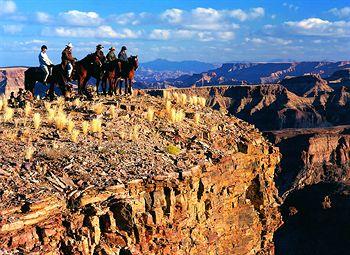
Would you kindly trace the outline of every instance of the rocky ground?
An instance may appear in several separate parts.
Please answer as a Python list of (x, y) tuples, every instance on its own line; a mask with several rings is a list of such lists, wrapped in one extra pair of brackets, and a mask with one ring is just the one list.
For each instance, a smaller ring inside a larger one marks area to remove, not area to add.
[[(59, 131), (55, 123), (49, 124), (46, 116), (47, 112), (44, 105), (45, 101), (34, 101), (32, 105), (32, 111), (26, 118), (23, 109), (15, 109), (14, 117), (9, 121), (1, 121), (0, 132), (3, 139), (0, 148), (0, 187), (1, 209), (25, 202), (30, 203), (52, 194), (56, 194), (60, 196), (69, 196), (73, 192), (86, 190), (92, 187), (102, 189), (108, 186), (124, 183), (132, 179), (146, 178), (152, 176), (181, 171), (186, 168), (190, 168), (205, 160), (217, 160), (225, 154), (235, 149), (234, 145), (226, 151), (216, 149), (216, 143), (226, 140), (228, 134), (235, 134), (235, 140), (246, 139), (244, 134), (237, 125), (240, 121), (230, 119), (219, 112), (197, 105), (181, 105), (172, 100), (172, 108), (183, 109), (185, 114), (184, 120), (176, 123), (171, 122), (166, 112), (164, 99), (144, 95), (133, 97), (124, 97), (96, 99), (92, 102), (81, 102), (81, 106), (75, 106), (76, 102), (52, 102), (51, 108), (62, 106), (63, 110), (75, 124), (75, 130), (81, 130), (82, 122), (98, 118), (102, 120), (102, 131), (85, 135), (81, 131), (76, 142), (72, 141), (71, 135), (66, 129)], [(33, 125), (33, 113), (40, 113), (42, 117), (42, 123), (36, 131)], [(99, 115), (93, 112), (93, 107), (98, 104), (103, 104), (103, 113)], [(150, 121), (146, 119), (147, 112), (150, 108), (154, 110), (154, 119)], [(194, 119), (195, 112), (200, 114), (200, 119), (197, 125)], [(115, 107), (114, 117), (110, 112), (110, 106)]]

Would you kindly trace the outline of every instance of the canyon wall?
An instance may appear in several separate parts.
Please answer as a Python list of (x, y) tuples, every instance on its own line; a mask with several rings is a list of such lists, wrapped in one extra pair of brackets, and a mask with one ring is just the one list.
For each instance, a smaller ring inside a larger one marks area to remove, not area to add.
[(0, 68), (0, 94), (4, 94), (8, 97), (13, 90), (16, 93), (19, 89), (20, 88), (24, 88), (24, 71), (28, 68), (20, 67), (15, 67), (11, 68)]
[(279, 200), (273, 178), (275, 168), (280, 159), (279, 152), (255, 130), (251, 128), (241, 126), (246, 139), (239, 142), (221, 140), (216, 141), (217, 148), (232, 147), (232, 151), (220, 159), (201, 164), (186, 171), (175, 172), (160, 176), (130, 180), (124, 185), (111, 186), (105, 189), (90, 186), (83, 190), (76, 190), (65, 195), (48, 197), (35, 203), (26, 202), (19, 206), (0, 211), (0, 253), (37, 254), (191, 254), (274, 254), (273, 233), (282, 222), (278, 210)]

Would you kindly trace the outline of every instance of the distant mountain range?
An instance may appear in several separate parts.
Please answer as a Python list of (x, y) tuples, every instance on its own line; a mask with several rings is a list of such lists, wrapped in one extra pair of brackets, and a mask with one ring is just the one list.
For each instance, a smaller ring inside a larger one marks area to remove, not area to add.
[[(170, 76), (166, 76), (153, 82), (149, 78), (153, 73), (147, 73), (149, 83), (144, 83), (145, 79), (137, 79), (137, 86), (144, 88), (147, 87), (153, 88), (178, 87), (203, 86), (214, 85), (229, 85), (252, 84), (261, 84), (276, 83), (289, 76), (298, 76), (306, 74), (318, 74), (324, 78), (329, 76), (336, 71), (350, 67), (350, 61), (335, 62), (319, 61), (312, 62), (300, 62), (248, 63), (226, 63), (217, 68), (212, 69), (199, 73), (185, 73), (181, 75), (181, 72), (178, 72), (179, 77)], [(156, 72), (157, 76), (159, 77), (160, 73)], [(138, 76), (141, 77), (142, 73)]]
[(188, 73), (199, 73), (207, 71), (218, 67), (218, 65), (214, 65), (214, 64), (197, 61), (171, 61), (164, 59), (156, 59), (156, 60), (140, 64), (141, 69), (146, 69), (158, 72), (163, 71), (181, 72)]

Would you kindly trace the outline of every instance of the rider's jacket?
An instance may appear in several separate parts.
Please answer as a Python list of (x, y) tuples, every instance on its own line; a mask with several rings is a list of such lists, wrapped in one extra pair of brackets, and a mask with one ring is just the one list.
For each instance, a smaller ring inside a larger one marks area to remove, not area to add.
[(40, 52), (38, 57), (39, 59), (40, 67), (49, 66), (53, 64), (51, 60), (49, 58), (47, 54), (48, 53)]
[(73, 63), (75, 60), (70, 49), (69, 48), (65, 48), (62, 52), (62, 54), (61, 58), (63, 67), (66, 67), (68, 63)]
[(127, 55), (125, 51), (120, 51), (118, 55), (118, 59), (125, 61), (128, 61), (128, 59)]

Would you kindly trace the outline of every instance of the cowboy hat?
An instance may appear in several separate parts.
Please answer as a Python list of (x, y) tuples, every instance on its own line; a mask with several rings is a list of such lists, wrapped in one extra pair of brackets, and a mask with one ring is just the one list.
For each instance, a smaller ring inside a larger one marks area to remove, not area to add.
[(111, 50), (115, 50), (115, 48), (116, 47), (112, 46), (108, 49), (111, 51)]
[(103, 49), (104, 47), (100, 44), (99, 44), (95, 47), (98, 49)]
[(73, 48), (73, 45), (70, 41), (66, 46), (66, 47)]

